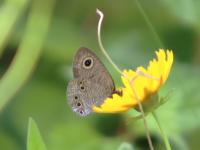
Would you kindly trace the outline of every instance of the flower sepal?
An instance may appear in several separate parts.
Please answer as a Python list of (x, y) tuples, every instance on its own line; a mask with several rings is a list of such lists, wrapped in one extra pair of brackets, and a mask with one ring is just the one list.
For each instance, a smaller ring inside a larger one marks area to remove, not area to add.
[[(154, 110), (159, 106), (160, 106), (160, 99), (158, 95), (159, 94), (155, 94), (150, 97), (146, 99), (148, 100), (142, 102), (142, 104), (141, 102), (144, 112), (145, 113), (152, 112)], [(136, 106), (135, 108), (139, 113), (140, 111), (139, 106)]]
[[(158, 93), (148, 98), (147, 101), (142, 102), (143, 109), (145, 113), (145, 114), (149, 114), (148, 113), (153, 111), (159, 107), (167, 102), (168, 102), (168, 101), (170, 98), (173, 92), (173, 89), (171, 90), (164, 96), (159, 96), (159, 94)], [(138, 106), (135, 108), (139, 113), (140, 111), (140, 110)]]

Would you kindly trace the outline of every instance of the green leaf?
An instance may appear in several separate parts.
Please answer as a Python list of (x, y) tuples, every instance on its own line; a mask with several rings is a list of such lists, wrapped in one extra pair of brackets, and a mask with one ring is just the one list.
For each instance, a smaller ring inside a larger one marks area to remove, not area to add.
[(46, 150), (46, 147), (44, 143), (39, 130), (36, 123), (35, 122), (32, 118), (29, 118), (28, 132), (27, 143), (27, 150)]

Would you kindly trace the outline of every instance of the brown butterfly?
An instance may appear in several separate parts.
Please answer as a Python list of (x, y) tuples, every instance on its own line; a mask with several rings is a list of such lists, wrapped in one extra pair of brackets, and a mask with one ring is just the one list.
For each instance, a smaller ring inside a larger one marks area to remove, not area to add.
[(98, 106), (102, 104), (104, 99), (105, 100), (107, 97), (111, 97), (112, 95), (115, 91), (115, 86), (112, 78), (108, 71), (103, 64), (99, 59), (92, 51), (87, 48), (83, 47), (81, 47), (77, 52), (74, 59), (73, 64), (73, 73), (74, 79), (70, 81), (69, 81), (67, 89), (67, 100), (73, 111), (77, 113), (77, 114), (81, 116), (85, 116), (91, 113), (92, 111), (92, 106), (94, 105)]

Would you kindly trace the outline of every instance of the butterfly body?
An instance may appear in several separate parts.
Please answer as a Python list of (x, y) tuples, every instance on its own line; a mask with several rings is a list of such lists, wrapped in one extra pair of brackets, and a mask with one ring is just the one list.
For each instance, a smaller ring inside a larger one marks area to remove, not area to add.
[(115, 89), (114, 83), (111, 76), (103, 64), (94, 53), (90, 50), (86, 48), (82, 47), (78, 51), (75, 56), (73, 64), (73, 73), (74, 79), (70, 81), (69, 81), (67, 89), (67, 95), (68, 103), (71, 107), (73, 111), (77, 113), (78, 115), (85, 116), (91, 113), (92, 111), (92, 107), (93, 105), (97, 105), (97, 106), (101, 105), (106, 98), (111, 96)]

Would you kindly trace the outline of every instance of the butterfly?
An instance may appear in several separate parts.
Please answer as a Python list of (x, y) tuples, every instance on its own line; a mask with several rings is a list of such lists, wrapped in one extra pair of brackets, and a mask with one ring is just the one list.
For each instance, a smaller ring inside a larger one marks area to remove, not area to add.
[(97, 56), (89, 49), (84, 47), (80, 47), (76, 53), (73, 62), (73, 76), (74, 78), (68, 82), (67, 91), (67, 101), (69, 105), (75, 113), (81, 116), (86, 116), (92, 113), (92, 107), (93, 105), (100, 106), (107, 97), (111, 97), (112, 95), (115, 91), (115, 85), (112, 78), (110, 74), (106, 68)]

